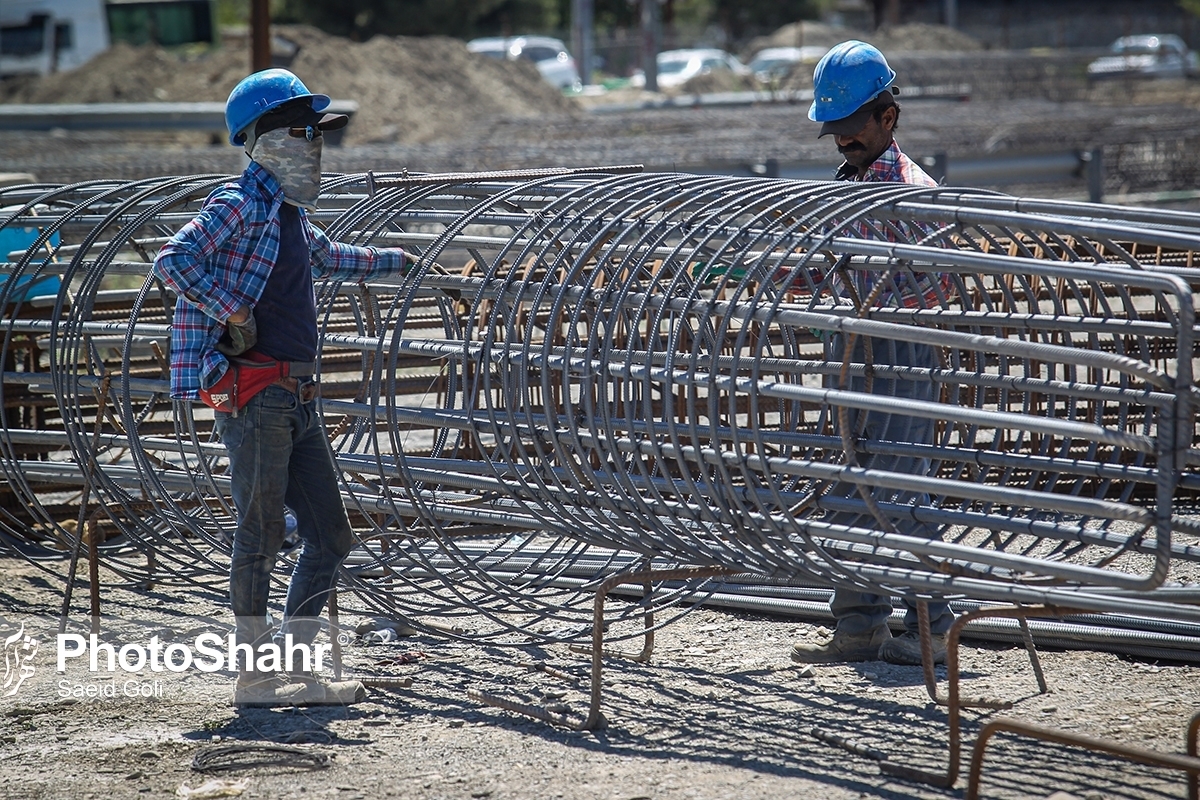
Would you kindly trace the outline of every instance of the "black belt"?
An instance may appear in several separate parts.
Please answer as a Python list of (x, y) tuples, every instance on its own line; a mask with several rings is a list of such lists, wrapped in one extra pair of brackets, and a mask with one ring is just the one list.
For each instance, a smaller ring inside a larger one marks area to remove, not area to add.
[(316, 373), (316, 366), (315, 362), (279, 362), (286, 365), (287, 369), (287, 375), (291, 377), (310, 377)]
[(304, 381), (295, 376), (278, 378), (273, 385), (280, 387), (291, 393), (297, 395), (302, 403), (307, 403), (312, 401), (317, 396), (319, 389), (319, 384), (315, 381)]

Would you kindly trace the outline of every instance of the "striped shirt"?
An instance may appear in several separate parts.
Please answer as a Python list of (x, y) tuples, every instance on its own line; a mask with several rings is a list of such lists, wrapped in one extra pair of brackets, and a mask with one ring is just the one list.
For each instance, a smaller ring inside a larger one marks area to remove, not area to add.
[[(255, 307), (278, 256), (280, 247), (279, 211), (284, 195), (278, 182), (260, 165), (252, 161), (238, 181), (222, 185), (209, 195), (199, 213), (159, 250), (153, 270), (177, 295), (171, 334), (171, 397), (179, 399), (196, 399), (201, 385), (212, 386), (228, 369), (228, 360), (214, 347), (226, 329), (225, 320), (242, 306)], [(332, 241), (299, 210), (314, 278), (361, 281), (405, 269), (406, 259), (403, 250), (353, 246)]]
[[(887, 286), (880, 294), (877, 305), (900, 305), (911, 308), (924, 308), (937, 307), (951, 292), (950, 274), (913, 272), (902, 268), (893, 273)], [(844, 164), (836, 173), (838, 179), (861, 182), (894, 182), (934, 187), (938, 185), (922, 168), (900, 150), (898, 143), (893, 139), (890, 145), (868, 168), (861, 178), (856, 171)], [(880, 276), (887, 273), (865, 270), (853, 270), (850, 274), (859, 300), (866, 300)], [(891, 227), (859, 225), (855, 228), (862, 238), (878, 239), (881, 235), (888, 241), (897, 242), (897, 234)], [(895, 225), (912, 240), (923, 238), (932, 231), (920, 225), (915, 231), (910, 224), (899, 222)], [(844, 292), (841, 282), (835, 278), (835, 284)]]

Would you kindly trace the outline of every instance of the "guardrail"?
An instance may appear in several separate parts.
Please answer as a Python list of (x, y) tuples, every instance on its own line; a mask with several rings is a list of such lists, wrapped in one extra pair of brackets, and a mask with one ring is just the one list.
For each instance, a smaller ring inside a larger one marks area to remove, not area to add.
[[(810, 103), (814, 97), (812, 88), (751, 91), (712, 92), (700, 94), (692, 93), (653, 97), (644, 100), (628, 103), (598, 105), (587, 108), (589, 112), (595, 114), (616, 113), (643, 110), (656, 110), (678, 108), (753, 105), (777, 103)], [(936, 85), (901, 87), (900, 94), (901, 99), (933, 99), (963, 101), (969, 99), (972, 87), (966, 83), (948, 83)]]
[[(113, 129), (140, 130), (193, 130), (219, 132), (225, 132), (224, 102), (166, 103), (25, 104), (0, 104), (0, 130), (49, 130), (53, 129), (80, 130)], [(332, 100), (327, 111), (352, 117), (359, 109), (358, 102), (347, 100)], [(331, 146), (340, 144), (345, 129), (327, 133), (326, 140)]]

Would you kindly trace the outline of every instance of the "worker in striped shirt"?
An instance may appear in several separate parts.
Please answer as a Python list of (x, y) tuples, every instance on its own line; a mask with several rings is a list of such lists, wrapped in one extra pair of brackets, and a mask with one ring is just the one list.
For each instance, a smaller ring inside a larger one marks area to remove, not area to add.
[[(904, 183), (932, 187), (938, 184), (901, 150), (893, 137), (901, 108), (895, 101), (895, 74), (878, 48), (852, 39), (833, 48), (819, 61), (814, 74), (814, 100), (808, 117), (823, 124), (819, 136), (832, 135), (844, 162), (834, 176), (843, 181)], [(893, 609), (888, 597), (857, 588), (836, 587), (830, 606), (837, 623), (833, 637), (825, 643), (796, 642), (791, 655), (796, 662), (813, 663), (883, 660), (902, 664), (921, 664), (916, 603), (906, 598), (905, 633), (893, 638), (887, 623)], [(834, 379), (834, 387), (906, 400), (931, 402), (936, 399), (934, 382), (873, 372), (883, 365), (935, 370), (940, 366), (936, 349), (926, 345), (876, 337), (849, 337), (843, 333), (826, 342), (829, 360), (864, 365), (860, 375), (852, 375), (847, 386)], [(930, 503), (927, 495), (838, 482), (827, 489), (821, 500), (829, 524), (875, 529), (928, 538), (941, 536), (937, 529), (916, 519), (912, 512)], [(932, 445), (934, 432), (932, 419), (896, 413), (850, 411), (848, 431), (838, 432), (855, 444), (848, 465), (920, 477), (931, 473), (930, 458), (872, 452), (875, 443)], [(949, 275), (922, 273), (905, 268), (881, 271), (849, 268), (833, 276), (831, 287), (841, 301), (869, 307), (891, 305), (921, 308), (943, 305), (949, 292)], [(935, 662), (945, 660), (945, 636), (954, 618), (947, 603), (935, 598), (929, 605)], [(898, 231), (920, 241), (932, 232), (913, 228), (884, 228), (860, 221), (849, 235), (896, 240)]]

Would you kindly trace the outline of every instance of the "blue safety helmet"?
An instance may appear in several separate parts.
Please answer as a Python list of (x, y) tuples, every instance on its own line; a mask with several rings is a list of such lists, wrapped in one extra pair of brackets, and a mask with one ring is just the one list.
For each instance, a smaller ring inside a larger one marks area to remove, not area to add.
[(330, 98), (326, 95), (310, 93), (298, 77), (286, 69), (272, 68), (255, 73), (241, 80), (231, 92), (226, 104), (225, 114), (230, 143), (237, 146), (244, 145), (246, 140), (245, 130), (267, 112), (297, 98), (311, 98), (312, 110), (320, 112), (330, 105)]
[(816, 66), (814, 74), (814, 99), (808, 113), (809, 119), (819, 122), (830, 122), (848, 117), (865, 104), (892, 86), (897, 74), (890, 68), (881, 52), (872, 45), (855, 39), (838, 44), (824, 55)]

